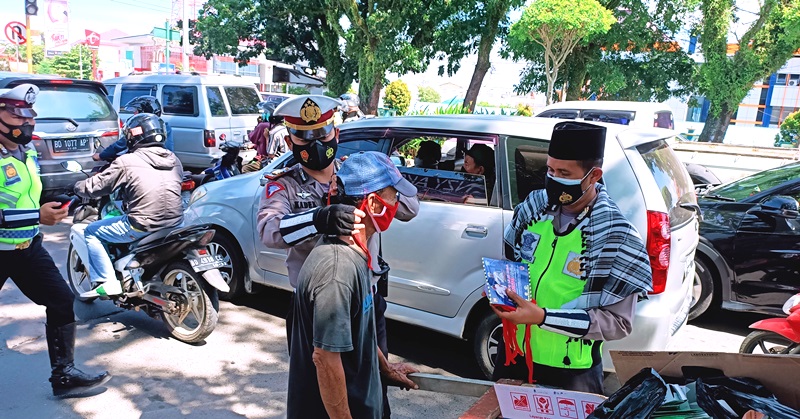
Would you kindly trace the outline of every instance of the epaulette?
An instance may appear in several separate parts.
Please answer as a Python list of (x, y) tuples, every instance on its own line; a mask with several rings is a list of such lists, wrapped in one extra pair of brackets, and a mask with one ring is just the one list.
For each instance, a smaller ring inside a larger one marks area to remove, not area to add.
[(278, 179), (291, 172), (294, 170), (294, 166), (289, 166), (291, 167), (287, 167), (280, 169), (275, 170), (269, 173), (265, 174), (265, 177), (270, 180), (274, 180)]

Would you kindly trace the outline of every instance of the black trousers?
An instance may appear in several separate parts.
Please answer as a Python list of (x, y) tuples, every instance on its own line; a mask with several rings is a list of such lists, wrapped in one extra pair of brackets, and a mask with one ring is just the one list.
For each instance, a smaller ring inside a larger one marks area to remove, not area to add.
[(54, 327), (59, 327), (75, 321), (73, 306), (74, 296), (49, 254), (42, 245), (42, 235), (38, 234), (33, 240), (29, 248), (20, 250), (0, 251), (0, 289), (7, 278), (11, 278), (23, 294), (33, 302), (46, 308), (46, 314), (47, 324)]
[[(552, 367), (535, 363), (534, 358), (533, 371), (533, 377), (537, 384), (550, 386), (568, 390), (585, 392), (604, 395), (602, 362), (598, 362), (593, 366), (587, 369), (572, 369)], [(516, 364), (504, 365), (506, 360), (505, 343), (502, 336), (498, 342), (498, 350), (492, 380), (497, 381), (501, 379), (516, 379), (528, 382), (528, 368), (523, 356), (516, 356)]]
[[(389, 355), (385, 313), (387, 306), (385, 299), (379, 292), (373, 294), (374, 298), (376, 323), (376, 334), (378, 347), (387, 359)], [(388, 399), (388, 386), (387, 382), (381, 374), (381, 380), (383, 400), (383, 419), (389, 419), (391, 416), (391, 411)]]

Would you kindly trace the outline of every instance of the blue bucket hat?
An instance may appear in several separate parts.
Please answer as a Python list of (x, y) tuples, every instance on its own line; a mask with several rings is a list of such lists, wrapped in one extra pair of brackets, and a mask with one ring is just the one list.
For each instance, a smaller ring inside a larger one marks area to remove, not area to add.
[(342, 164), (336, 175), (343, 185), (343, 195), (354, 197), (365, 196), (371, 193), (376, 192), (390, 186), (394, 187), (400, 194), (410, 197), (417, 195), (417, 188), (402, 176), (397, 168), (386, 154), (372, 151), (352, 153)]

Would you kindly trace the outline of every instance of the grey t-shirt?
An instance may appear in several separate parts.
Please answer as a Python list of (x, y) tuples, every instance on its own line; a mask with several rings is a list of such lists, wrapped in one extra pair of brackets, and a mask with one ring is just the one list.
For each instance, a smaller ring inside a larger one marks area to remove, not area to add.
[(346, 381), (348, 402), (353, 418), (381, 418), (382, 400), (376, 342), (373, 298), (371, 290), (371, 276), (365, 256), (337, 238), (322, 237), (309, 255), (299, 272), (294, 307), (294, 317), (292, 327), (287, 409), (288, 419), (328, 418), (321, 398), (316, 369), (312, 359), (314, 348), (340, 353)]

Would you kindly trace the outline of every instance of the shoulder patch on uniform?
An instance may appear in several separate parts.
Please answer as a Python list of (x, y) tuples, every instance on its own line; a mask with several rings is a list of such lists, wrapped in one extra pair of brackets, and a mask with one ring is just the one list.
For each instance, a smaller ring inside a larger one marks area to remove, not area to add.
[(20, 181), (21, 179), (16, 169), (12, 163), (3, 166), (2, 169), (5, 180), (5, 185), (8, 186), (16, 183)]
[(266, 195), (266, 198), (270, 198), (276, 193), (280, 191), (285, 190), (284, 186), (277, 182), (271, 182), (266, 185), (265, 191)]

